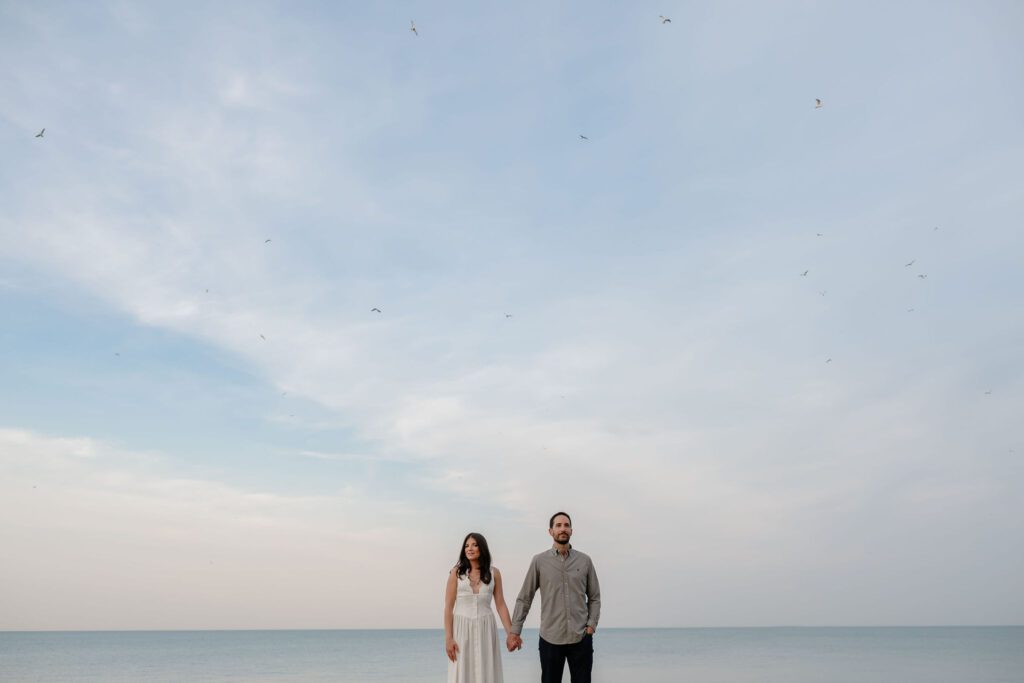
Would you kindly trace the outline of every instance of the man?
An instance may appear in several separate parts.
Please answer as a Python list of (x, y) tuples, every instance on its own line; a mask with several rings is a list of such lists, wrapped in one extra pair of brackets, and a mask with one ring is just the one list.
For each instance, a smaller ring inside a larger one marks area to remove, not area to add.
[(510, 633), (507, 639), (507, 648), (511, 651), (522, 647), (521, 632), (537, 589), (541, 590), (541, 621), (539, 647), (542, 672), (542, 683), (561, 683), (564, 664), (568, 661), (572, 683), (590, 683), (593, 660), (593, 635), (598, 622), (600, 610), (600, 590), (597, 576), (590, 557), (573, 548), (570, 543), (573, 530), (570, 516), (564, 512), (558, 512), (549, 519), (549, 533), (554, 541), (551, 549), (537, 555), (533, 558), (517, 600)]

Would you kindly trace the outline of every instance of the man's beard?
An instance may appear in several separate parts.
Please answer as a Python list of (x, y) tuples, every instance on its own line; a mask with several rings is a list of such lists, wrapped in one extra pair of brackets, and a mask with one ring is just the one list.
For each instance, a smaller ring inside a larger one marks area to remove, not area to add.
[[(570, 538), (568, 534), (556, 534), (555, 542), (561, 545), (565, 545), (569, 543)], [(560, 537), (565, 536), (564, 540)]]

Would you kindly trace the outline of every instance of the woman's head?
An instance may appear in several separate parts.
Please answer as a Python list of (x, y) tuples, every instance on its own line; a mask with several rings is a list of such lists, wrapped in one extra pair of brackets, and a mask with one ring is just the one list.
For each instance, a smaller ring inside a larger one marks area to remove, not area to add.
[(490, 553), (486, 539), (480, 533), (470, 532), (465, 538), (461, 547), (458, 565), (458, 575), (463, 576), (468, 574), (474, 562), (478, 563), (481, 581), (489, 584), (491, 579), (491, 573), (490, 569), (491, 559)]

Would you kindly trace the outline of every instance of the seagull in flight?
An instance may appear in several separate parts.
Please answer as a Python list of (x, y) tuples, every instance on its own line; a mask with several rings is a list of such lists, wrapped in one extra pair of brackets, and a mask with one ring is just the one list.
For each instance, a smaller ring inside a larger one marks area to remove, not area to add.
[(45, 129), (44, 127), (40, 132), (35, 135), (36, 138), (42, 138), (44, 137)]
[(265, 342), (266, 340), (266, 339), (264, 335), (263, 334), (259, 334), (260, 338), (264, 340)]
[(832, 358), (828, 358), (825, 362), (827, 364), (832, 362)]
[(579, 138), (584, 141), (589, 141), (589, 139), (588, 137), (581, 134), (580, 133)]
[(905, 264), (905, 267), (909, 267), (913, 265), (916, 261), (916, 259), (913, 260)]
[(809, 272), (809, 270), (806, 270), (799, 275), (803, 276), (807, 276)]
[(505, 314), (505, 318), (508, 319), (513, 317), (512, 314)]
[(418, 33), (414, 20), (409, 23), (411, 24), (410, 31), (414, 33), (414, 35), (418, 37)]
[(265, 239), (264, 243), (267, 244), (265, 243), (269, 243), (273, 240), (269, 239)]
[(383, 312), (378, 308), (375, 307), (371, 309), (371, 312), (375, 312), (379, 313)]
[(671, 23), (671, 19), (662, 15), (659, 15), (659, 18), (662, 24), (664, 24)]
[(818, 109), (822, 108), (823, 104), (821, 99), (817, 98), (815, 99), (816, 103), (815, 108)]
[(823, 233), (816, 233), (816, 236), (821, 237), (823, 236)]
[(923, 279), (927, 278), (928, 277), (927, 274), (918, 274), (918, 278)]

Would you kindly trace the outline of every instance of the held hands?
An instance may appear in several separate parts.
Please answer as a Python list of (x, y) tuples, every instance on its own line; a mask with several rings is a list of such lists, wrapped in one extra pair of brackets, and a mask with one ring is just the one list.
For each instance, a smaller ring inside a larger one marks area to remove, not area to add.
[(509, 652), (513, 652), (514, 651), (522, 648), (523, 641), (520, 635), (513, 633), (508, 633), (506, 640), (506, 645)]
[(585, 630), (588, 635), (593, 635), (595, 631), (593, 627), (587, 626)]
[(457, 644), (452, 637), (447, 637), (445, 643), (445, 650), (448, 657), (450, 661), (455, 662), (459, 648), (458, 644)]

